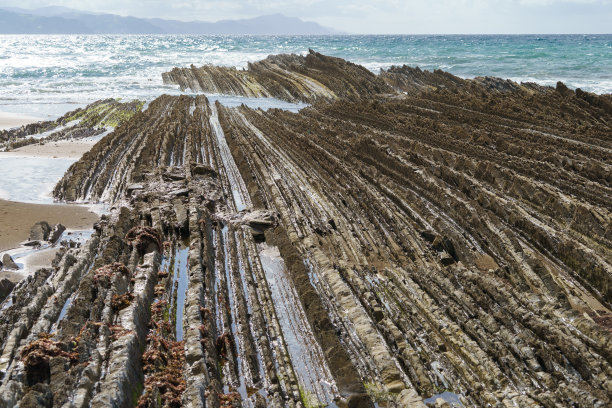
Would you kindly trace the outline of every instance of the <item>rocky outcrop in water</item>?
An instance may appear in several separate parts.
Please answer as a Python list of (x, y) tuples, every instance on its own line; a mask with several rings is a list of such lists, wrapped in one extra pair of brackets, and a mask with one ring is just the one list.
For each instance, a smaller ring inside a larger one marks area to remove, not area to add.
[(182, 90), (188, 89), (198, 92), (225, 94), (252, 97), (272, 97), (292, 102), (299, 101), (311, 103), (320, 100), (332, 100), (340, 98), (350, 99), (373, 96), (377, 94), (392, 92), (391, 88), (379, 78), (363, 67), (338, 58), (323, 55), (311, 50), (306, 56), (294, 55), (274, 55), (255, 63), (250, 63), (247, 70), (238, 70), (232, 67), (220, 67), (208, 65), (197, 68), (193, 65), (189, 68), (175, 68), (171, 71), (163, 74), (164, 83), (179, 85)]
[(0, 149), (7, 151), (13, 149), (32, 144), (74, 139), (80, 139), (99, 135), (125, 122), (142, 109), (144, 102), (136, 100), (128, 102), (121, 102), (116, 99), (97, 100), (84, 108), (79, 108), (66, 114), (54, 121), (42, 121), (22, 126), (18, 128), (7, 130), (0, 130)]
[(445, 398), (470, 406), (556, 406), (603, 407), (611, 405), (612, 202), (608, 97), (487, 78), (464, 80), (442, 72), (429, 73), (404, 67), (380, 75), (398, 93), (343, 98), (316, 104), (297, 113), (222, 107), (202, 97), (162, 96), (102, 140), (70, 168), (55, 190), (56, 198), (70, 200), (107, 200), (114, 207), (96, 226), (94, 237), (81, 249), (68, 249), (54, 269), (43, 269), (16, 286), (0, 323), (1, 399), (7, 405), (133, 406), (296, 406), (328, 405), (370, 407), (376, 402), (392, 407), (419, 406)]

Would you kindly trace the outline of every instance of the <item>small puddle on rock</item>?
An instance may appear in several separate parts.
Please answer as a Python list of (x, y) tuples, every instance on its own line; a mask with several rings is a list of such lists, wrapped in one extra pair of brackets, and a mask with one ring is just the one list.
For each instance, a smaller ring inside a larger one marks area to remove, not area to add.
[(0, 312), (2, 312), (4, 311), (13, 305), (13, 300), (12, 291), (3, 302), (1, 309), (0, 307)]
[(450, 405), (451, 408), (458, 408), (464, 406), (461, 401), (459, 395), (451, 392), (446, 391), (439, 394), (434, 395), (431, 397), (424, 400), (424, 404), (435, 405), (436, 399), (441, 399)]
[[(224, 260), (226, 285), (228, 291), (229, 307), (231, 318), (231, 323), (230, 328), (232, 333), (232, 337), (236, 348), (236, 366), (238, 373), (239, 384), (237, 390), (240, 395), (242, 400), (246, 402), (249, 398), (243, 373), (243, 369), (242, 352), (243, 348), (240, 340), (239, 331), (237, 327), (238, 317), (237, 315), (235, 285), (231, 268), (232, 268), (229, 262), (230, 258), (229, 237), (228, 227), (224, 226), (222, 229), (222, 235), (224, 251)], [(225, 394), (229, 392), (227, 385), (224, 390)]]
[(76, 290), (72, 295), (67, 298), (61, 310), (59, 315), (50, 332), (51, 334), (55, 333), (56, 330), (60, 323), (66, 315), (67, 312), (76, 293)]
[(244, 104), (250, 108), (266, 110), (271, 109), (279, 109), (296, 112), (311, 105), (301, 102), (295, 103), (284, 101), (279, 99), (262, 97), (258, 98), (250, 97), (225, 95), (219, 94), (205, 94), (211, 103), (218, 101), (226, 107), (238, 107)]
[(260, 260), (266, 276), (274, 302), (275, 308), (295, 373), (300, 384), (300, 390), (305, 403), (309, 406), (334, 406), (335, 385), (320, 346), (314, 341), (314, 337), (297, 293), (288, 278), (283, 259), (277, 247), (271, 246), (264, 243), (258, 245)]
[(232, 154), (228, 145), (223, 131), (219, 121), (217, 109), (214, 103), (210, 103), (211, 114), (209, 120), (211, 128), (216, 138), (220, 156), (228, 179), (236, 207), (237, 211), (242, 211), (251, 205), (250, 200), (248, 196), (245, 184), (235, 162)]
[[(71, 295), (67, 298), (62, 308), (58, 317), (52, 327), (50, 333), (54, 333), (57, 329), (60, 323), (65, 317), (70, 306), (77, 294), (76, 288)], [(98, 255), (96, 255), (87, 268), (80, 276), (81, 278), (85, 276), (90, 273), (94, 265)], [(90, 233), (87, 237), (91, 237)], [(78, 282), (77, 287), (78, 289)]]
[(189, 247), (188, 243), (181, 243), (176, 250), (173, 258), (172, 269), (173, 273), (172, 288), (173, 293), (171, 299), (175, 302), (172, 306), (175, 315), (176, 341), (182, 341), (184, 332), (183, 325), (183, 318), (186, 296), (186, 292), (188, 284), (188, 261)]

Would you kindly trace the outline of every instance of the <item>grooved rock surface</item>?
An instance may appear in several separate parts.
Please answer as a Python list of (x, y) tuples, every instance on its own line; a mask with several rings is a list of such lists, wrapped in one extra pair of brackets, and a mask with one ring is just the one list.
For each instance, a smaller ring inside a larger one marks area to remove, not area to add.
[[(43, 269), (16, 286), (0, 323), (0, 399), (5, 404), (60, 406), (71, 402), (78, 406), (157, 406), (325, 406), (372, 407), (375, 401), (390, 407), (459, 404), (466, 406), (608, 407), (612, 398), (612, 205), (612, 138), (608, 96), (486, 78), (464, 80), (439, 71), (432, 73), (406, 67), (392, 68), (370, 81), (382, 87), (340, 96), (333, 83), (350, 84), (358, 67), (339, 74), (340, 61), (312, 53), (306, 57), (271, 57), (257, 67), (275, 64), (302, 75), (309, 59), (334, 62), (319, 66), (318, 81), (337, 95), (295, 113), (274, 109), (266, 111), (213, 105), (203, 96), (162, 96), (107, 136), (68, 170), (53, 192), (58, 199), (110, 201), (112, 213), (102, 218), (90, 243), (79, 249), (69, 249), (54, 269)], [(34, 365), (27, 351), (46, 343)], [(251, 70), (230, 76), (230, 85)], [(263, 83), (258, 74), (248, 79)]]
[(43, 121), (33, 123), (9, 130), (0, 130), (0, 150), (7, 151), (34, 144), (44, 144), (48, 142), (73, 139), (81, 139), (100, 135), (108, 128), (117, 127), (143, 108), (144, 102), (136, 100), (129, 102), (121, 102), (115, 99), (106, 99), (93, 102), (85, 107), (74, 110), (53, 121)]
[(171, 71), (163, 74), (164, 83), (179, 85), (182, 90), (198, 91), (252, 97), (272, 97), (289, 101), (314, 102), (318, 100), (332, 100), (340, 98), (347, 98), (351, 99), (392, 92), (391, 88), (382, 80), (363, 67), (338, 58), (323, 55), (312, 50), (306, 56), (294, 55), (273, 55), (261, 61), (250, 63), (247, 70), (238, 70), (234, 68), (206, 65), (198, 68), (193, 65), (189, 68), (175, 68)]

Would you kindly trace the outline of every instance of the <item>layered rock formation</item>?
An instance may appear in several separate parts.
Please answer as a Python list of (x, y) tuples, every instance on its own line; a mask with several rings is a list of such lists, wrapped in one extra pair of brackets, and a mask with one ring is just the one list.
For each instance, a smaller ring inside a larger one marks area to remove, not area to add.
[[(297, 113), (223, 107), (204, 98), (162, 96), (106, 137), (69, 170), (54, 191), (57, 198), (69, 200), (108, 200), (114, 208), (97, 226), (93, 239), (83, 248), (67, 250), (50, 269), (43, 269), (14, 289), (0, 325), (2, 383), (0, 397), (6, 405), (37, 406), (306, 406), (327, 405), (369, 407), (375, 402), (391, 406), (424, 406), (424, 400), (450, 394), (465, 406), (610, 406), (612, 395), (612, 285), (611, 98), (569, 90), (561, 84), (555, 89), (488, 78), (463, 80), (441, 72), (430, 73), (405, 67), (392, 69), (368, 82), (355, 83), (351, 96), (326, 99)], [(351, 83), (354, 70), (343, 76), (335, 68), (319, 67), (319, 84)], [(371, 83), (386, 83), (373, 91)]]
[(193, 65), (189, 68), (175, 68), (171, 71), (163, 74), (164, 83), (179, 85), (182, 90), (189, 89), (196, 92), (214, 93), (252, 97), (272, 97), (292, 102), (313, 102), (319, 100), (332, 100), (340, 98), (351, 99), (385, 93), (392, 92), (391, 88), (379, 78), (363, 67), (338, 58), (323, 55), (310, 50), (306, 56), (292, 55), (274, 55), (255, 63), (249, 63), (247, 70), (238, 70), (232, 67), (220, 67), (208, 65), (197, 68)]
[(69, 112), (54, 121), (43, 121), (30, 124), (9, 130), (0, 130), (0, 150), (9, 150), (28, 145), (38, 143), (43, 144), (50, 141), (54, 141), (85, 138), (99, 135), (117, 126), (131, 118), (134, 114), (142, 109), (144, 102), (136, 100), (128, 102), (121, 102), (115, 99), (98, 100), (83, 108), (79, 108), (74, 111)]

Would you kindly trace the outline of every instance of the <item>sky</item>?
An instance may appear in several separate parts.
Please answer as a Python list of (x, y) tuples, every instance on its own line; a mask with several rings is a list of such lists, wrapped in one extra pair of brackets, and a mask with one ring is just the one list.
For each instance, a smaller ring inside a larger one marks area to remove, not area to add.
[(189, 21), (195, 20), (212, 21), (254, 17), (267, 14), (280, 13), (319, 23), (343, 32), (359, 34), (491, 34), (612, 33), (612, 0), (173, 0), (66, 0), (0, 0), (0, 6), (35, 8), (53, 5), (69, 7), (89, 11), (102, 12), (139, 17), (156, 17)]

